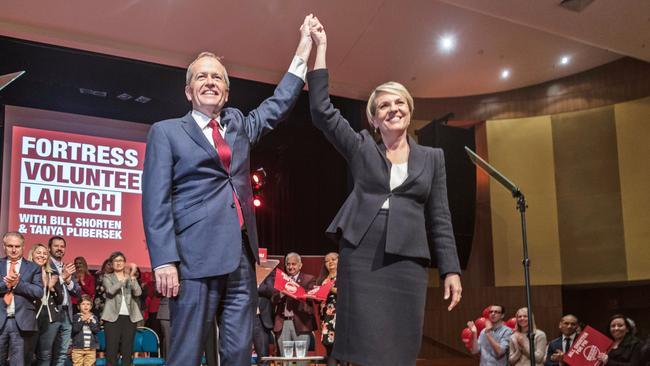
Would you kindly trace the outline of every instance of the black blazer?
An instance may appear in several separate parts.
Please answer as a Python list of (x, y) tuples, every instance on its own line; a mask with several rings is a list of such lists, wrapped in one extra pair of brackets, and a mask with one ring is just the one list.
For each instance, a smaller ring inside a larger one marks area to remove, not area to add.
[(267, 330), (273, 329), (273, 307), (271, 302), (271, 298), (273, 295), (274, 284), (274, 280), (275, 276), (270, 274), (260, 285), (258, 288), (258, 307), (260, 312), (259, 316), (262, 324)]
[[(60, 311), (60, 306), (63, 301), (63, 287), (59, 280), (51, 291), (47, 284), (43, 284), (44, 291), (47, 295), (49, 292), (48, 300), (46, 304), (42, 302), (42, 298), (36, 299), (34, 302), (37, 313), (36, 314), (37, 318), (43, 313), (47, 314), (50, 323), (55, 322), (61, 321), (62, 317), (62, 313)], [(47, 275), (48, 280), (55, 272), (49, 273)]]
[(386, 253), (426, 259), (432, 264), (436, 261), (441, 276), (451, 272), (460, 273), (460, 268), (448, 205), (444, 157), (443, 150), (420, 146), (409, 136), (410, 153), (408, 160), (408, 176), (405, 182), (391, 191), (389, 184), (391, 164), (386, 157), (386, 149), (382, 142), (377, 143), (368, 131), (355, 132), (330, 102), (328, 87), (328, 70), (320, 69), (308, 73), (310, 106), (313, 123), (345, 158), (354, 178), (353, 190), (326, 231), (331, 236), (340, 236), (354, 247), (359, 244), (386, 199), (390, 197), (390, 208), (388, 218), (386, 238)]

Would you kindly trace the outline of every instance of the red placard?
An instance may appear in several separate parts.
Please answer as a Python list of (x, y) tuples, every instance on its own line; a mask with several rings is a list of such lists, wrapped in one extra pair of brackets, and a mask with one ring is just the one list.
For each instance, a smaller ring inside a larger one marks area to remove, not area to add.
[(305, 292), (304, 288), (294, 281), (286, 274), (277, 267), (275, 277), (274, 288), (286, 295), (298, 300), (305, 299)]
[(572, 366), (597, 366), (602, 364), (599, 360), (599, 354), (607, 353), (613, 342), (611, 339), (601, 333), (590, 327), (586, 326), (582, 332), (577, 335), (569, 351), (564, 354), (563, 361), (565, 363)]
[(261, 263), (263, 263), (267, 261), (267, 248), (260, 248), (262, 247), (258, 248), (258, 254), (260, 262)]
[(306, 292), (303, 298), (306, 299), (313, 299), (319, 301), (325, 301), (334, 283), (335, 282), (331, 281), (323, 285), (319, 285), (315, 286), (310, 290)]

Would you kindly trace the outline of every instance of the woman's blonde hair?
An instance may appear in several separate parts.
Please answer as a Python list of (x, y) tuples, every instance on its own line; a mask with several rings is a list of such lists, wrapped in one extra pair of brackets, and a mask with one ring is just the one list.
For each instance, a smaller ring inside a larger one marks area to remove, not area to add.
[(377, 98), (380, 94), (385, 93), (398, 95), (407, 101), (408, 106), (411, 113), (414, 111), (414, 102), (412, 97), (408, 90), (401, 84), (393, 81), (389, 81), (378, 86), (374, 89), (370, 95), (367, 103), (366, 112), (367, 118), (372, 127), (372, 121), (375, 116), (377, 107), (376, 102)]
[(44, 267), (46, 273), (50, 273), (50, 275), (53, 271), (52, 268), (50, 264), (50, 254), (48, 249), (46, 245), (39, 243), (35, 243), (29, 251), (28, 254), (28, 260), (33, 262), (33, 255), (35, 251), (38, 247), (40, 247), (44, 248), (47, 254), (47, 260)]

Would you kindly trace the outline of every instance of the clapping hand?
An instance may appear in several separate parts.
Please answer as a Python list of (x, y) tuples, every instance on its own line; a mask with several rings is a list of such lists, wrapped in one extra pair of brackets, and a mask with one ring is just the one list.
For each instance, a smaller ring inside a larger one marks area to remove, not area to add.
[(7, 288), (11, 288), (15, 287), (18, 283), (20, 275), (20, 274), (15, 272), (3, 277), (3, 280)]
[(72, 275), (76, 272), (76, 268), (74, 264), (74, 263), (63, 264), (63, 269), (61, 273), (61, 277), (64, 281), (65, 283), (69, 283)]
[(55, 274), (52, 274), (50, 277), (47, 285), (50, 290), (54, 288), (55, 286), (59, 281), (59, 276)]
[(467, 324), (467, 326), (473, 334), (477, 334), (477, 328), (474, 322), (472, 321), (468, 321)]

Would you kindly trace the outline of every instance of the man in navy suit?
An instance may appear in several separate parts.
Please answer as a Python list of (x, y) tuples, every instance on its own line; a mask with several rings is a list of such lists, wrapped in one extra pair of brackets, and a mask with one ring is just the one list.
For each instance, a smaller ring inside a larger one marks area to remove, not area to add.
[(24, 244), (24, 237), (19, 232), (8, 232), (3, 237), (3, 241), (6, 257), (0, 260), (0, 274), (3, 278), (0, 288), (0, 294), (3, 298), (0, 302), (0, 365), (7, 365), (10, 358), (12, 365), (23, 366), (25, 362), (25, 356), (24, 352), (26, 340), (38, 331), (35, 308), (33, 302), (43, 296), (43, 287), (41, 273), (41, 267), (23, 258)]
[(556, 366), (563, 365), (562, 360), (564, 354), (571, 346), (575, 340), (578, 328), (578, 321), (577, 317), (571, 314), (567, 314), (560, 319), (559, 328), (562, 336), (554, 339), (550, 342), (547, 349), (547, 353), (544, 365), (547, 366)]
[(247, 115), (234, 108), (223, 108), (229, 96), (229, 82), (225, 67), (214, 54), (203, 52), (188, 66), (185, 93), (194, 110), (183, 117), (162, 121), (153, 125), (149, 133), (143, 175), (143, 217), (148, 247), (158, 289), (163, 296), (171, 297), (171, 343), (167, 366), (198, 365), (209, 325), (219, 308), (220, 361), (223, 366), (250, 364), (250, 348), (252, 337), (252, 323), (257, 302), (256, 285), (253, 261), (258, 259), (258, 246), (250, 180), (250, 149), (255, 143), (289, 115), (304, 85), (306, 65), (312, 45), (308, 27), (313, 18), (309, 14), (300, 28), (300, 39), (293, 62), (272, 96)]

